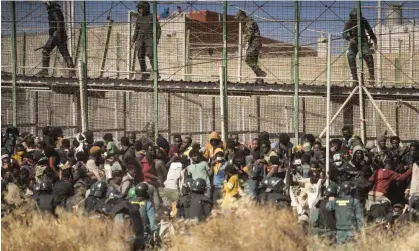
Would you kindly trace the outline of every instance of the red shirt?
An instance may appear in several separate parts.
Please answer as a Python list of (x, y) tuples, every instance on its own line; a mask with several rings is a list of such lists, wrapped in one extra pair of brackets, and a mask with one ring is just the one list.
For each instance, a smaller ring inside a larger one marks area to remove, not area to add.
[(158, 185), (156, 177), (157, 177), (157, 173), (155, 168), (154, 165), (154, 161), (153, 163), (149, 163), (146, 156), (144, 156), (141, 161), (142, 173), (143, 173), (144, 181), (155, 186)]
[(373, 174), (369, 179), (370, 181), (374, 181), (375, 182), (373, 187), (370, 191), (375, 191), (383, 193), (385, 195), (387, 195), (389, 187), (391, 181), (396, 180), (403, 181), (401, 180), (406, 180), (412, 173), (412, 168), (411, 168), (402, 174), (397, 173), (391, 170), (385, 169), (380, 169)]

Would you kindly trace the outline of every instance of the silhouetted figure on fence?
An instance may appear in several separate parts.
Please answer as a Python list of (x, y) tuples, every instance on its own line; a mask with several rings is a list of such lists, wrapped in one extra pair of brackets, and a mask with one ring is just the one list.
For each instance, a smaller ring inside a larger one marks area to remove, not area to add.
[(257, 77), (256, 83), (261, 84), (264, 82), (263, 78), (267, 75), (258, 65), (258, 60), (260, 52), (262, 45), (259, 28), (256, 22), (252, 18), (247, 16), (245, 12), (241, 10), (239, 10), (235, 18), (242, 23), (243, 28), (242, 29), (242, 33), (244, 37), (243, 41), (247, 44), (245, 45), (246, 53), (245, 63), (253, 70)]
[(49, 38), (45, 45), (42, 48), (42, 52), (43, 56), (42, 65), (43, 69), (35, 75), (40, 76), (48, 76), (48, 71), (51, 53), (56, 46), (65, 60), (67, 68), (72, 68), (69, 72), (70, 78), (75, 76), (74, 64), (72, 58), (69, 53), (67, 46), (67, 36), (65, 28), (64, 16), (62, 11), (60, 5), (55, 2), (51, 1), (46, 1), (45, 5), (48, 12), (49, 28)]
[[(358, 45), (357, 12), (357, 8), (353, 8), (349, 15), (349, 20), (345, 23), (343, 32), (342, 34), (343, 38), (349, 41), (349, 47), (347, 53), (347, 57), (353, 80), (353, 85), (356, 85), (358, 82), (357, 69), (356, 56), (358, 52)], [(370, 48), (370, 43), (368, 42), (368, 38), (365, 31), (367, 31), (371, 39), (374, 43), (375, 48), (377, 48), (377, 39), (371, 27), (366, 19), (361, 15), (361, 39), (362, 45), (361, 49), (362, 51), (362, 55), (367, 64), (369, 72), (369, 83), (373, 85), (375, 80), (374, 67), (374, 62), (372, 52)]]
[[(138, 12), (138, 16), (136, 22), (134, 35), (131, 42), (131, 46), (135, 45), (135, 51), (137, 51), (138, 58), (142, 75), (142, 79), (148, 79), (150, 73), (146, 73), (147, 69), (145, 58), (146, 56), (149, 58), (151, 66), (154, 68), (153, 61), (154, 60), (153, 53), (153, 17), (150, 13), (150, 4), (146, 1), (142, 1), (137, 4)], [(161, 34), (161, 28), (159, 23), (157, 20), (157, 42), (160, 38)]]

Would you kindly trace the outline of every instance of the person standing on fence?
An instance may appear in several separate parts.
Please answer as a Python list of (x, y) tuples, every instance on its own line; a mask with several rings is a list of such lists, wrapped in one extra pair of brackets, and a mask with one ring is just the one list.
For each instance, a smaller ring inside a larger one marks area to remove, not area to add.
[[(347, 57), (353, 80), (353, 85), (356, 85), (358, 82), (356, 56), (358, 52), (358, 45), (357, 12), (357, 8), (353, 8), (349, 15), (349, 20), (345, 23), (344, 28), (342, 35), (345, 40), (349, 41), (349, 45), (347, 53)], [(372, 86), (375, 80), (374, 67), (374, 62), (372, 52), (365, 30), (367, 31), (370, 37), (374, 44), (374, 47), (377, 48), (377, 38), (374, 33), (366, 18), (362, 17), (361, 13), (361, 41), (362, 43), (361, 52), (364, 59), (366, 61), (369, 72), (369, 82)]]
[[(131, 42), (131, 48), (135, 43), (135, 51), (137, 51), (141, 71), (142, 79), (148, 79), (149, 75), (146, 71), (147, 71), (147, 67), (145, 59), (146, 55), (149, 59), (150, 63), (152, 67), (154, 67), (153, 62), (154, 58), (153, 57), (153, 17), (150, 13), (150, 4), (146, 1), (140, 1), (137, 6), (138, 10), (138, 16), (136, 22), (134, 35)], [(161, 28), (159, 23), (157, 20), (157, 42), (160, 38), (161, 34)]]
[(60, 5), (53, 1), (46, 1), (45, 5), (48, 12), (49, 28), (49, 38), (45, 45), (42, 48), (42, 52), (43, 56), (42, 65), (43, 69), (35, 75), (41, 77), (48, 76), (48, 70), (50, 61), (50, 57), (51, 53), (55, 47), (57, 47), (65, 61), (67, 68), (72, 68), (69, 72), (69, 77), (74, 77), (75, 73), (73, 60), (69, 53), (67, 46), (67, 36), (65, 28), (64, 16), (62, 11)]
[(258, 25), (252, 18), (247, 16), (243, 10), (239, 10), (235, 18), (241, 23), (243, 27), (242, 32), (244, 36), (243, 40), (246, 44), (245, 47), (246, 53), (246, 57), (245, 61), (248, 66), (253, 70), (257, 77), (256, 84), (263, 84), (264, 80), (262, 79), (267, 75), (258, 65), (258, 60), (262, 44), (260, 35), (260, 31)]

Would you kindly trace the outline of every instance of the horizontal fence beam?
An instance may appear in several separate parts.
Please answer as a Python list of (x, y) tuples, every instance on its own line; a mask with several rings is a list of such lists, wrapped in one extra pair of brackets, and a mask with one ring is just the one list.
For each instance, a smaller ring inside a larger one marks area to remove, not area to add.
[[(42, 91), (52, 91), (60, 93), (74, 93), (78, 87), (78, 83), (76, 79), (66, 78), (48, 78), (26, 77), (17, 77), (17, 89), (30, 89), (34, 91), (38, 88)], [(106, 79), (89, 79), (88, 92), (95, 92), (106, 91), (113, 92), (117, 91), (136, 92), (153, 92), (153, 81)], [(229, 96), (275, 95), (293, 95), (294, 91), (294, 85), (285, 83), (271, 84), (265, 84), (257, 85), (256, 89), (254, 84), (228, 83), (228, 90)], [(213, 82), (198, 82), (176, 81), (161, 81), (159, 84), (159, 92), (164, 93), (191, 93), (205, 95), (219, 95), (219, 83)], [(394, 87), (390, 88), (380, 87), (370, 87), (369, 90), (373, 97), (384, 100), (388, 99), (419, 100), (419, 88), (407, 87)], [(326, 97), (326, 85), (310, 85), (302, 83), (299, 87), (301, 96), (315, 96)], [(349, 86), (331, 86), (333, 97), (346, 97), (353, 89)], [(1, 77), (2, 88), (11, 88), (11, 76), (7, 74), (2, 74)]]

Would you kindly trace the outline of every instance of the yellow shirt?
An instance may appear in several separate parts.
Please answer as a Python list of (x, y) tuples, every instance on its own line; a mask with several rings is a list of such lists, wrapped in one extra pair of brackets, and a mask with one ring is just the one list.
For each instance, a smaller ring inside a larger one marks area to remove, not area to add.
[(271, 165), (270, 158), (270, 157), (274, 156), (278, 157), (278, 156), (275, 151), (271, 150), (271, 151), (267, 153), (269, 154), (264, 155), (264, 159), (269, 166)]
[(236, 174), (231, 177), (230, 178), (227, 183), (226, 181), (224, 184), (224, 190), (227, 197), (227, 195), (233, 197), (237, 196), (239, 191), (239, 178), (238, 174)]

